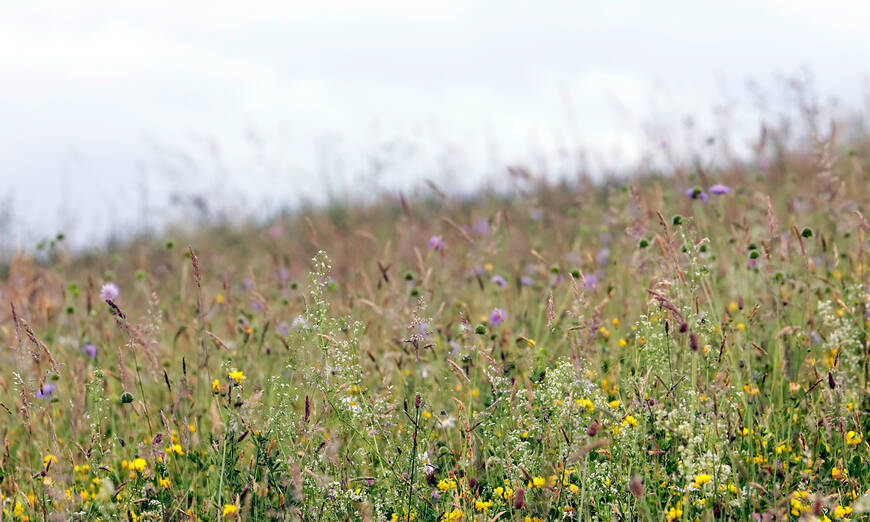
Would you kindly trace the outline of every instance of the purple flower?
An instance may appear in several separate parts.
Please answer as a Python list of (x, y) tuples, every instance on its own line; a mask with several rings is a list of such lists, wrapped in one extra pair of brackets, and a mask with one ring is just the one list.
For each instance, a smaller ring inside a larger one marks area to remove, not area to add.
[(430, 338), (428, 330), (429, 323), (425, 321), (423, 321), (418, 324), (418, 332), (419, 336), (425, 339)]
[(520, 284), (523, 286), (531, 286), (535, 283), (534, 282), (532, 278), (528, 276), (522, 276), (520, 280)]
[(715, 184), (708, 188), (708, 192), (715, 195), (721, 195), (729, 193), (732, 189), (728, 186), (723, 184)]
[(42, 384), (36, 392), (36, 397), (42, 399), (47, 399), (53, 394), (56, 389), (56, 385), (50, 382)]
[(428, 245), (430, 250), (443, 251), (444, 243), (441, 237), (434, 234), (430, 239)]
[(584, 278), (583, 283), (585, 290), (594, 290), (598, 286), (599, 282), (599, 278), (594, 274), (584, 274)]
[(604, 266), (608, 264), (610, 254), (610, 250), (605, 247), (599, 250), (596, 257), (597, 262), (600, 266)]
[(507, 283), (504, 277), (503, 277), (499, 275), (495, 275), (491, 278), (491, 282), (492, 282), (503, 288), (507, 287)]
[(95, 345), (88, 343), (81, 347), (80, 350), (82, 353), (88, 355), (90, 359), (96, 359), (97, 349)]
[(252, 309), (256, 311), (262, 311), (263, 309), (263, 304), (260, 302), (256, 300), (251, 300), (250, 303)]
[(290, 328), (287, 322), (285, 321), (281, 321), (278, 326), (277, 328), (278, 332), (282, 335), (286, 335), (290, 333)]
[(686, 189), (685, 193), (689, 198), (694, 199), (699, 199), (705, 202), (708, 198), (708, 195), (701, 188), (697, 187)]
[(489, 316), (489, 322), (493, 325), (497, 325), (505, 320), (507, 316), (505, 310), (500, 308), (494, 308), (491, 312)]
[(116, 284), (112, 282), (108, 282), (101, 287), (100, 293), (100, 297), (104, 302), (113, 301), (117, 300), (120, 294), (120, 289)]
[(488, 234), (490, 230), (490, 226), (488, 220), (482, 219), (476, 222), (473, 226), (473, 232), (478, 235), (484, 235)]

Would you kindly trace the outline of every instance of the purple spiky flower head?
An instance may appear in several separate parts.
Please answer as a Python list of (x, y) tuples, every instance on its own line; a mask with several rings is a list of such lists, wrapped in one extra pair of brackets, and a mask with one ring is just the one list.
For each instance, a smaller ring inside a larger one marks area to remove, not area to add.
[(444, 243), (441, 237), (436, 235), (432, 235), (430, 239), (428, 245), (429, 249), (432, 250), (443, 251)]
[(491, 282), (492, 282), (502, 288), (508, 287), (507, 286), (507, 282), (503, 276), (499, 275), (495, 275), (491, 278)]
[(698, 199), (704, 201), (708, 200), (708, 194), (698, 187), (694, 187), (686, 190), (685, 193), (689, 198), (694, 199)]
[(520, 284), (523, 286), (533, 286), (534, 282), (534, 281), (531, 277), (527, 276), (523, 276), (520, 280)]
[(716, 195), (723, 195), (731, 192), (731, 188), (729, 186), (722, 184), (715, 184), (708, 188), (708, 193)]
[(505, 310), (501, 308), (494, 308), (491, 312), (489, 316), (489, 320), (490, 324), (495, 325), (499, 324), (505, 320), (507, 316)]
[(109, 282), (104, 284), (101, 288), (100, 293), (100, 298), (105, 302), (111, 301), (115, 302), (120, 295), (120, 289), (114, 282)]
[(81, 347), (80, 350), (83, 354), (85, 354), (91, 359), (95, 359), (97, 354), (97, 347), (93, 344), (88, 343)]

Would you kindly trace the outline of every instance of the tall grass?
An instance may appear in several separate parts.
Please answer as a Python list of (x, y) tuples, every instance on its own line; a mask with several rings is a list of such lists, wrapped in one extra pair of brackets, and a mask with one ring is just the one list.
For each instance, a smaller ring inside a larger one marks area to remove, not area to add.
[[(868, 362), (867, 143), (855, 142), (850, 150), (780, 151), (769, 167), (750, 164), (600, 184), (535, 185), (521, 195), (401, 200), (287, 217), (262, 228), (219, 228), (138, 241), (99, 256), (56, 255), (40, 262), (19, 255), (2, 284), (0, 414), (5, 447), (0, 462), (3, 519), (245, 520), (746, 520), (858, 518), (868, 512)], [(121, 295), (103, 301), (101, 286), (116, 283)]]

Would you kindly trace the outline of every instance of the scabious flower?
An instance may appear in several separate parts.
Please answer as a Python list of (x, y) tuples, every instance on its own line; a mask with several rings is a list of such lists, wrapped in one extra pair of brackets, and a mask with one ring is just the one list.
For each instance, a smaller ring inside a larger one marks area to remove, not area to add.
[(104, 302), (113, 301), (117, 300), (120, 294), (120, 289), (114, 282), (109, 282), (104, 284), (101, 288), (100, 293), (100, 297)]
[(436, 235), (432, 235), (429, 241), (428, 245), (430, 250), (443, 251), (444, 243), (441, 237)]
[(721, 195), (729, 193), (732, 189), (728, 186), (723, 184), (715, 184), (708, 188), (708, 193), (716, 195)]
[(97, 350), (96, 346), (92, 344), (88, 343), (81, 347), (80, 351), (84, 354), (88, 355), (89, 358), (94, 359), (96, 358)]
[(503, 288), (507, 287), (507, 282), (503, 276), (499, 275), (494, 275), (491, 279), (491, 281), (500, 287)]
[(599, 282), (599, 278), (594, 274), (584, 274), (582, 281), (585, 290), (593, 290), (598, 287)]
[(493, 325), (498, 325), (506, 319), (506, 313), (504, 309), (500, 308), (494, 308), (491, 312), (489, 316), (489, 322)]
[(42, 399), (47, 399), (53, 394), (56, 389), (56, 385), (50, 382), (42, 384), (36, 392), (36, 397)]
[[(534, 284), (534, 280), (531, 277), (527, 276), (523, 276), (520, 280), (520, 284), (523, 286), (531, 286)], [(868, 311), (868, 315), (870, 315), (870, 311)]]
[(689, 198), (694, 199), (698, 199), (704, 201), (708, 200), (708, 194), (698, 187), (694, 187), (686, 190), (685, 193)]

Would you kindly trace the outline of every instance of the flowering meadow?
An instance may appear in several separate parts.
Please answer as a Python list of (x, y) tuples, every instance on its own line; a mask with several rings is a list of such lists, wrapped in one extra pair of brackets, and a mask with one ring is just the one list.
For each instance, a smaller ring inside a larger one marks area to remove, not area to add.
[(513, 173), (511, 195), (448, 196), (438, 189), (372, 204), (347, 204), (283, 217), (263, 225), (205, 227), (197, 233), (172, 230), (103, 250), (72, 253), (59, 236), (32, 255), (19, 255), (0, 271), (0, 407), (2, 520), (297, 520), (314, 521), (858, 520), (870, 512), (868, 353), (870, 254), (868, 149), (819, 145), (802, 153), (779, 150), (768, 160), (615, 180), (547, 184)]

